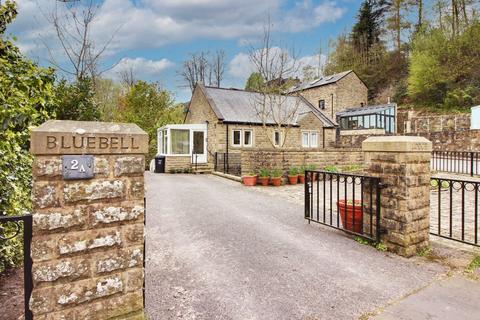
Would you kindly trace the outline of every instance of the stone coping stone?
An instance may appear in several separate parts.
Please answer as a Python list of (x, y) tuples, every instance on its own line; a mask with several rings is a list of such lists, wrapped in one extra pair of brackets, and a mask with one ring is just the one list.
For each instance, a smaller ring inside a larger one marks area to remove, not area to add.
[(80, 154), (144, 154), (148, 153), (148, 134), (135, 124), (129, 123), (118, 123), (83, 121), (56, 120), (50, 120), (31, 131), (31, 138), (30, 149), (32, 154), (41, 155)]
[(362, 143), (362, 150), (365, 152), (410, 152), (408, 153), (417, 152), (432, 152), (432, 142), (427, 139), (423, 137), (415, 136), (383, 136), (381, 137), (370, 137)]

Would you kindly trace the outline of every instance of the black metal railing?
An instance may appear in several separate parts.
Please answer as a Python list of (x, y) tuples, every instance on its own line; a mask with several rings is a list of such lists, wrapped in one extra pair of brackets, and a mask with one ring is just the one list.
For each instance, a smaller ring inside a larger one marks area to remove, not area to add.
[(430, 209), (430, 233), (433, 235), (472, 245), (479, 246), (479, 220), (479, 201), (480, 181), (475, 181), (461, 180), (432, 177), (431, 182)]
[(191, 158), (191, 162), (194, 166), (194, 167), (195, 172), (198, 168), (198, 154), (196, 153), (192, 153)]
[(305, 171), (305, 219), (309, 221), (315, 222), (378, 242), (380, 239), (380, 198), (381, 184), (379, 178), (370, 176), (335, 173), (323, 171)]
[(221, 172), (228, 174), (237, 176), (241, 176), (241, 153), (224, 153), (216, 152), (214, 158), (215, 163), (214, 164), (214, 171)]
[(472, 176), (480, 174), (480, 152), (476, 152), (464, 151), (460, 152), (456, 151), (433, 151), (432, 154), (431, 166), (432, 170), (444, 172), (463, 174), (468, 174)]
[[(21, 216), (0, 216), (0, 242), (6, 242), (23, 234), (23, 248), (24, 288), (24, 319), (29, 320), (33, 319), (33, 315), (29, 308), (29, 303), (33, 287), (32, 274), (32, 261), (30, 253), (31, 252), (32, 230), (32, 215), (25, 215)], [(5, 228), (8, 224), (12, 228)]]

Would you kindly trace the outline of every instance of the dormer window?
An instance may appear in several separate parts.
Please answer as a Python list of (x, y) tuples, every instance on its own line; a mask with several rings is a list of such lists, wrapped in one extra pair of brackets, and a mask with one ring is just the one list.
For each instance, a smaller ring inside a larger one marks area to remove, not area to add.
[(325, 100), (319, 100), (319, 108), (320, 110), (324, 110), (325, 108)]

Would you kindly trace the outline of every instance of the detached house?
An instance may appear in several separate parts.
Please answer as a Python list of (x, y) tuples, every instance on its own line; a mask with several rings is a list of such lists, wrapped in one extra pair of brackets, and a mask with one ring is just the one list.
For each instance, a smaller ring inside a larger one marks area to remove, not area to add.
[[(201, 166), (211, 168), (220, 160), (229, 163), (245, 149), (253, 150), (291, 150), (320, 151), (335, 143), (340, 121), (349, 116), (348, 108), (366, 106), (368, 89), (359, 77), (353, 71), (349, 71), (319, 79), (305, 84), (299, 84), (291, 88), (283, 95), (268, 95), (268, 99), (260, 93), (242, 90), (208, 87), (198, 84), (193, 93), (185, 118), (184, 125), (169, 125), (158, 129), (158, 145), (159, 155), (165, 156), (165, 171), (180, 170)], [(342, 115), (339, 119), (338, 114)]]

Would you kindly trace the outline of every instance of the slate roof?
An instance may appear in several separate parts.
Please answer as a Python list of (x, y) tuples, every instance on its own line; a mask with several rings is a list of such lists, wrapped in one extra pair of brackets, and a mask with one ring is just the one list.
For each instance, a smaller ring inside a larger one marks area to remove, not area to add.
[(349, 70), (344, 72), (322, 77), (309, 82), (303, 83), (300, 84), (292, 87), (287, 91), (287, 93), (291, 93), (303, 90), (330, 84), (337, 82), (350, 73), (354, 71), (350, 70)]
[(395, 107), (396, 109), (396, 104), (392, 103), (390, 104), (386, 104), (369, 106), (350, 108), (343, 111), (337, 113), (336, 115), (342, 117), (349, 116), (353, 116), (371, 114), (378, 114), (378, 113), (391, 108), (391, 107)]
[[(217, 117), (225, 123), (238, 123), (259, 124), (263, 124), (261, 108), (264, 104), (260, 101), (265, 97), (260, 93), (235, 89), (227, 89), (201, 86), (201, 87)], [(276, 101), (281, 101), (282, 111), (277, 108), (271, 108), (278, 112), (275, 116), (270, 112), (265, 111), (265, 123), (270, 125), (277, 124), (279, 119), (286, 121), (288, 116), (294, 114), (288, 119), (289, 125), (298, 125), (298, 121), (312, 111), (323, 123), (325, 127), (333, 127), (337, 125), (334, 121), (313, 106), (304, 98), (284, 95), (271, 95), (272, 104)]]

